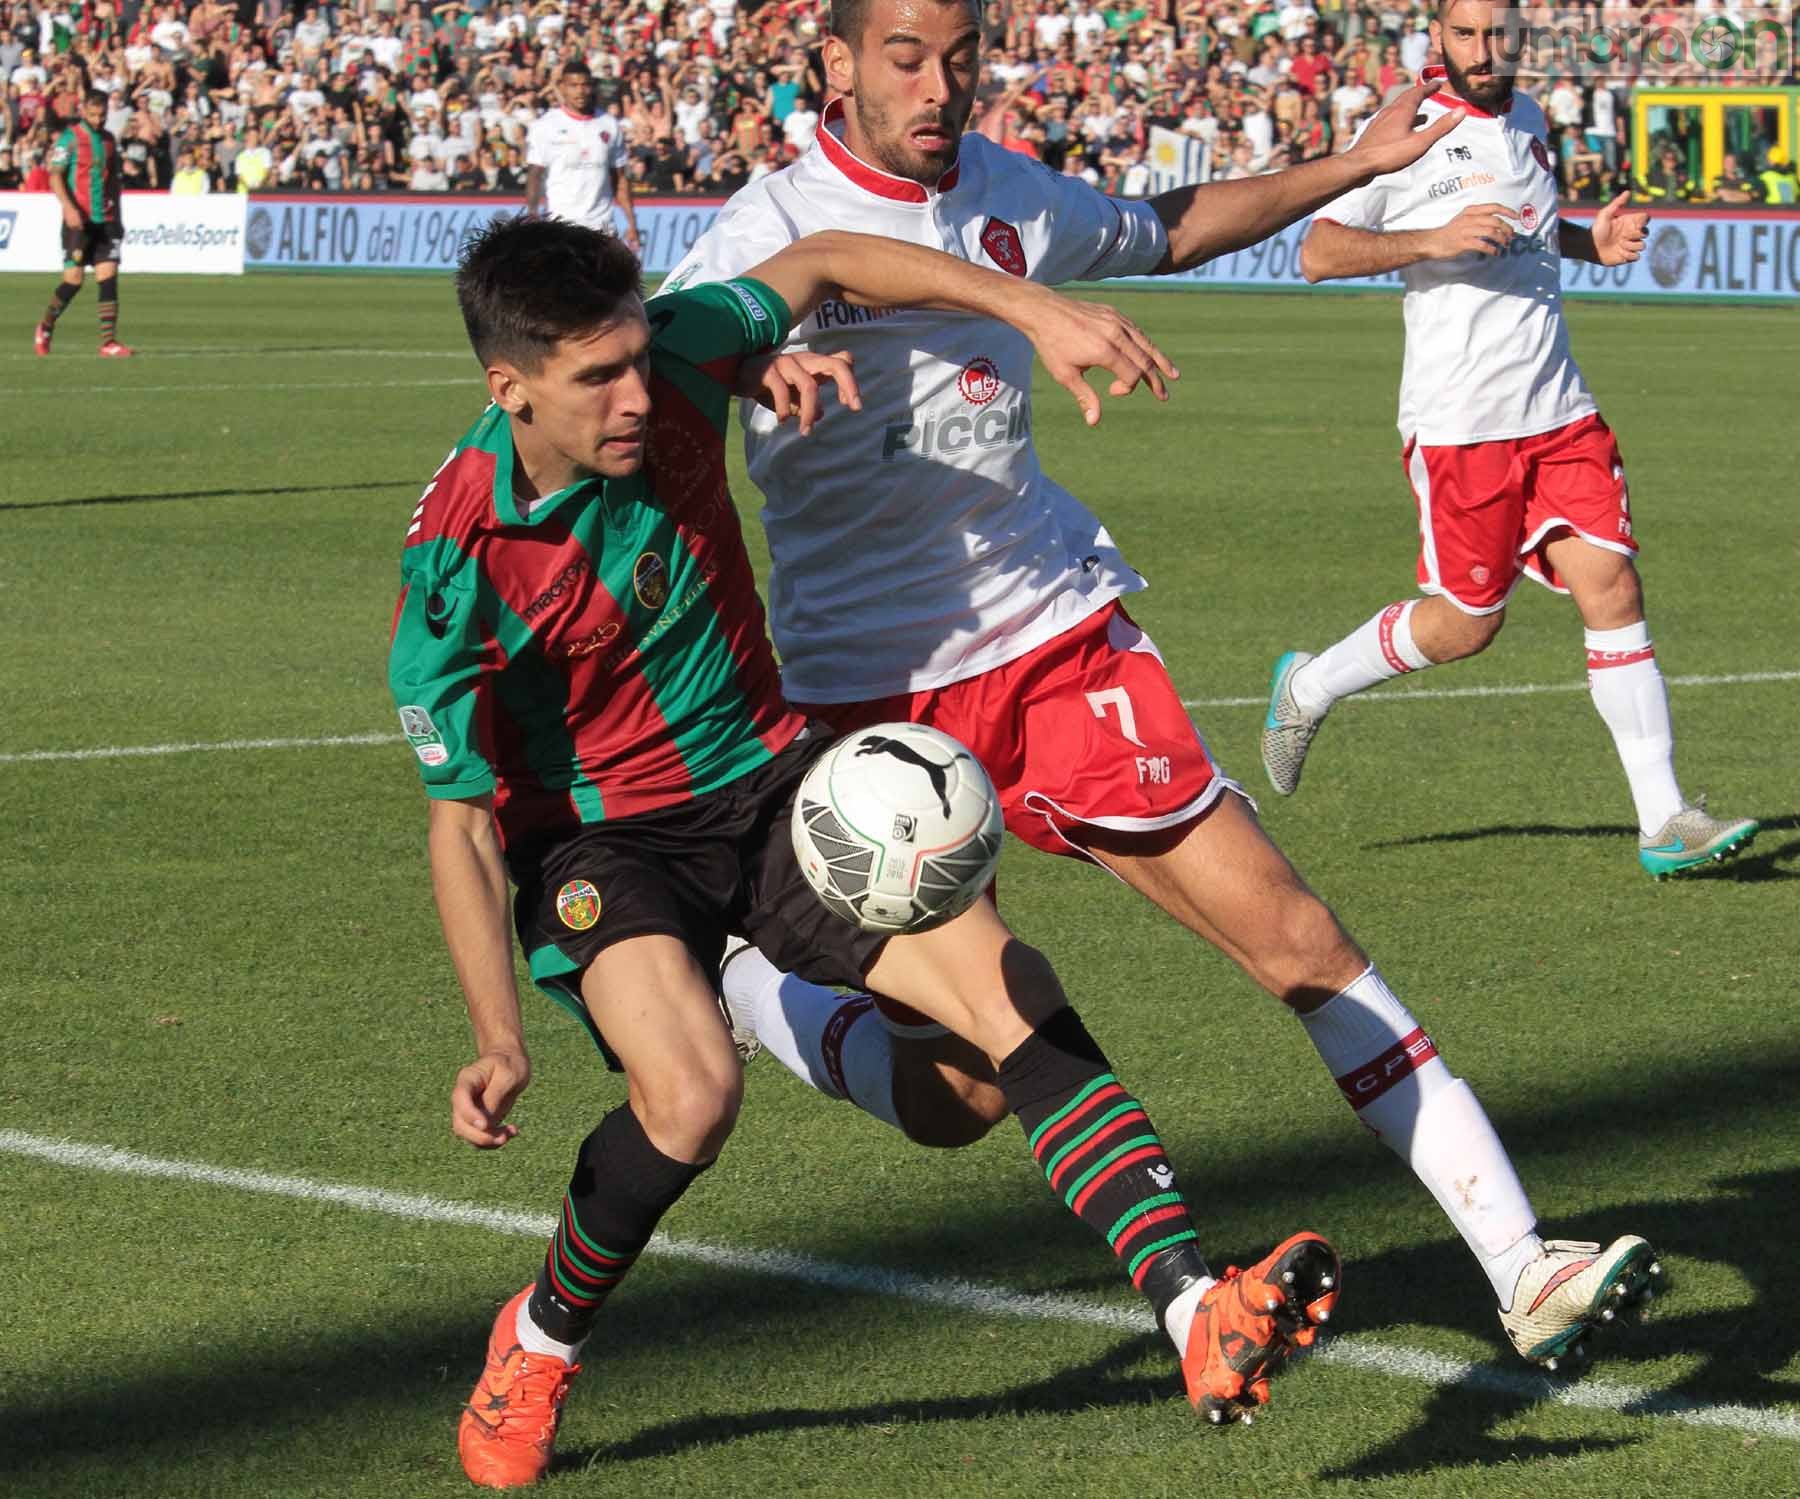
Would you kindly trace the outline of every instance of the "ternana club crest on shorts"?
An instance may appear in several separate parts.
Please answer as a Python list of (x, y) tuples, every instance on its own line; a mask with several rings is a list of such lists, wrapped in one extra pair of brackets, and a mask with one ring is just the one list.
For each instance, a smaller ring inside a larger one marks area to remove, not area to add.
[(1018, 231), (1011, 224), (990, 216), (981, 232), (980, 243), (991, 260), (1003, 271), (1017, 277), (1024, 277), (1027, 272), (1027, 265)]
[(557, 891), (556, 908), (558, 917), (565, 926), (575, 931), (584, 931), (593, 927), (599, 919), (601, 908), (601, 899), (595, 886), (589, 881), (578, 879), (566, 883)]

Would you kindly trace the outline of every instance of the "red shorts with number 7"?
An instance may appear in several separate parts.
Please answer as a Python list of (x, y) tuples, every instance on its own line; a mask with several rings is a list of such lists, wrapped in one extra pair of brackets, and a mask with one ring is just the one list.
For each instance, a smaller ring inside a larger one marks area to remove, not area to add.
[(1221, 774), (1185, 709), (1155, 646), (1116, 601), (1029, 653), (974, 677), (936, 688), (850, 704), (799, 704), (841, 735), (882, 722), (909, 721), (929, 725), (962, 741), (982, 762), (1000, 794), (1007, 825), (1020, 839), (1045, 852), (1084, 857), (1080, 826), (1148, 832), (1182, 825), (1240, 786)]

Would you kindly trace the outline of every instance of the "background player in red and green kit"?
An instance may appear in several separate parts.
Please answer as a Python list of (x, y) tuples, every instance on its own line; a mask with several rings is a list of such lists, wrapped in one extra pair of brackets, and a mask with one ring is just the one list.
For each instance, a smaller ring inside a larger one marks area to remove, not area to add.
[(104, 126), (108, 105), (107, 95), (94, 90), (84, 97), (81, 119), (65, 128), (53, 143), (50, 155), (51, 189), (62, 206), (65, 269), (34, 335), (35, 353), (48, 356), (56, 322), (82, 288), (86, 267), (94, 267), (99, 301), (100, 356), (129, 357), (134, 351), (116, 339), (118, 270), (124, 231), (120, 216), (120, 169), (117, 143)]
[(927, 305), (1001, 319), (1021, 330), (1095, 420), (1099, 403), (1080, 373), (1105, 365), (1122, 395), (1144, 379), (1161, 395), (1162, 355), (1116, 313), (915, 245), (830, 232), (807, 237), (738, 278), (641, 303), (636, 260), (618, 239), (564, 221), (501, 220), (472, 243), (458, 271), (458, 298), (493, 401), (428, 484), (408, 525), (389, 681), (430, 797), (429, 857), (440, 918), (471, 1016), (478, 1054), (452, 1086), (452, 1131), (476, 1148), (501, 1148), (517, 1133), (505, 1118), (530, 1077), (505, 916), (510, 874), (515, 924), (538, 983), (580, 1017), (627, 1076), (628, 1096), (583, 1142), (540, 1272), (499, 1311), (484, 1371), (459, 1423), (459, 1455), (471, 1479), (497, 1488), (536, 1480), (548, 1468), (562, 1401), (598, 1312), (670, 1208), (723, 1147), (741, 1101), (741, 1068), (711, 978), (732, 932), (817, 981), (870, 985), (923, 1011), (982, 1049), (1052, 1188), (1101, 1235), (1156, 1310), (1179, 1352), (1190, 1399), (1216, 1421), (1241, 1415), (1268, 1398), (1268, 1373), (1329, 1314), (1338, 1287), (1338, 1257), (1318, 1234), (1294, 1234), (1250, 1271), (1212, 1279), (1158, 1135), (1069, 1005), (1047, 961), (1012, 938), (988, 900), (934, 932), (884, 939), (836, 919), (803, 880), (787, 833), (794, 794), (824, 739), (784, 702), (723, 464), (731, 398), (765, 388), (779, 412), (796, 401), (808, 426), (822, 377), (856, 400), (842, 356), (790, 355), (753, 365), (826, 295), (882, 306)]

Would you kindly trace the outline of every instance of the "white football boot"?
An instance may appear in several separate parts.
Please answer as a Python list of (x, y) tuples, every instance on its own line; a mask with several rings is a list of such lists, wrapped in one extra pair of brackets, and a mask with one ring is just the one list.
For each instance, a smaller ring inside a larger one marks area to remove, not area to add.
[(1546, 1240), (1543, 1254), (1523, 1269), (1514, 1291), (1511, 1308), (1499, 1316), (1512, 1345), (1526, 1359), (1554, 1372), (1563, 1358), (1586, 1359), (1585, 1339), (1601, 1326), (1615, 1322), (1626, 1311), (1646, 1306), (1663, 1271), (1650, 1245), (1641, 1237), (1625, 1234), (1603, 1248), (1597, 1242)]
[(734, 1008), (726, 996), (722, 980), (724, 972), (734, 958), (751, 946), (747, 941), (734, 935), (727, 937), (720, 965), (720, 981), (718, 985), (718, 1003), (741, 1061), (746, 1065), (757, 1057), (762, 1049), (762, 1044), (754, 1029), (750, 1016)]
[(1261, 737), (1261, 756), (1270, 785), (1281, 795), (1291, 795), (1297, 789), (1310, 743), (1323, 721), (1323, 715), (1311, 717), (1299, 708), (1291, 692), (1291, 680), (1297, 670), (1314, 658), (1309, 652), (1288, 651), (1278, 658), (1272, 672), (1269, 704)]

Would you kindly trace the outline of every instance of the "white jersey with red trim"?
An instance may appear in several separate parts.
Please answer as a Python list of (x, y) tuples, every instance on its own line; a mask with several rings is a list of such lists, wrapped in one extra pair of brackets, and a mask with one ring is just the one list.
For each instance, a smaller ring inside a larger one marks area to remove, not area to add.
[[(1406, 340), (1398, 424), (1404, 439), (1432, 447), (1528, 436), (1563, 426), (1598, 409), (1571, 355), (1562, 304), (1557, 185), (1543, 112), (1531, 98), (1517, 94), (1501, 115), (1488, 114), (1441, 91), (1422, 105), (1427, 121), (1461, 105), (1470, 115), (1414, 165), (1341, 196), (1316, 215), (1352, 228), (1387, 232), (1435, 229), (1471, 205), (1494, 201), (1518, 212), (1514, 238), (1504, 253), (1420, 262), (1403, 269)], [(1444, 76), (1440, 66), (1423, 72), (1424, 79)]]
[(614, 182), (626, 163), (623, 127), (612, 114), (576, 115), (560, 106), (545, 113), (532, 123), (527, 135), (527, 165), (545, 169), (544, 204), (549, 215), (593, 228), (610, 230), (614, 229)]
[[(847, 702), (930, 688), (971, 677), (1033, 650), (1114, 598), (1146, 586), (1093, 514), (1041, 472), (1032, 439), (1032, 348), (1025, 336), (991, 319), (945, 312), (856, 307), (834, 299), (797, 326), (786, 348), (851, 353), (863, 404), (859, 413), (828, 399), (824, 416), (807, 438), (751, 402), (742, 404), (749, 475), (765, 495), (763, 519), (774, 561), (768, 598), (788, 696), (799, 702)], [(1167, 235), (1148, 204), (1116, 201), (975, 134), (964, 136), (957, 164), (932, 188), (882, 172), (855, 157), (842, 142), (841, 104), (829, 106), (814, 147), (796, 163), (737, 192), (665, 284), (667, 288), (739, 275), (811, 231), (834, 228), (893, 237), (1046, 283), (1149, 272), (1167, 252)]]

